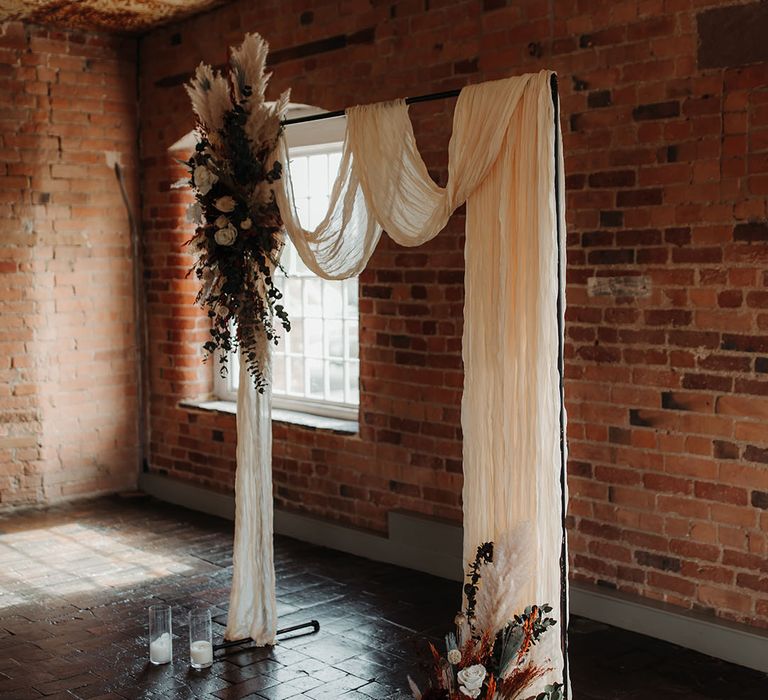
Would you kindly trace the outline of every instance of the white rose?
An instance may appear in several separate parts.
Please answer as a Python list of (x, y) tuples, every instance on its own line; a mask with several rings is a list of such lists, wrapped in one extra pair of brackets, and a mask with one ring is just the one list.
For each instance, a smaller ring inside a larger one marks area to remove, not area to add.
[(202, 217), (203, 211), (201, 205), (197, 200), (189, 205), (186, 211), (186, 217), (187, 221), (200, 225), (202, 222)]
[(205, 195), (210, 191), (212, 187), (218, 180), (218, 176), (203, 165), (199, 165), (195, 167), (193, 174), (193, 180), (196, 187), (201, 195)]
[(244, 230), (247, 230), (251, 228), (252, 224), (252, 222), (250, 218), (245, 218), (240, 224), (240, 228)]
[(477, 694), (472, 695), (464, 690), (480, 690), (487, 673), (485, 667), (481, 664), (475, 664), (475, 665), (465, 668), (458, 672), (457, 677), (460, 684), (465, 687), (461, 689), (463, 693), (472, 697), (477, 697)]
[(224, 196), (217, 199), (214, 204), (217, 209), (222, 212), (227, 213), (231, 212), (235, 209), (236, 203), (234, 199), (230, 196)]
[(216, 243), (223, 246), (229, 246), (233, 245), (237, 237), (237, 230), (230, 223), (225, 227), (217, 230), (214, 236)]
[(450, 649), (447, 654), (447, 658), (448, 662), (452, 665), (456, 665), (460, 663), (462, 658), (461, 650), (455, 649)]
[(224, 228), (229, 224), (229, 220), (225, 215), (221, 215), (215, 219), (215, 226), (218, 228)]

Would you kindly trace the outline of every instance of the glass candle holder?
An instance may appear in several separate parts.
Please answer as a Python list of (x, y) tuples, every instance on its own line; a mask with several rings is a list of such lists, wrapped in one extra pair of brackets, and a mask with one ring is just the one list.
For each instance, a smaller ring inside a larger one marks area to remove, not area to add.
[(172, 622), (171, 607), (163, 604), (149, 606), (149, 648), (150, 662), (155, 665), (160, 665), (170, 663), (172, 659)]
[(189, 614), (190, 656), (191, 667), (195, 669), (204, 669), (210, 667), (213, 661), (212, 626), (210, 610), (206, 608), (193, 608)]

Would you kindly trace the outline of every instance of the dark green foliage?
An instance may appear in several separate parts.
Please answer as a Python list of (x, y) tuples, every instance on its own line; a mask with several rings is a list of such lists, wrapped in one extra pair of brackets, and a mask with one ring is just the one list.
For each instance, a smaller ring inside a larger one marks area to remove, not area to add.
[(532, 696), (526, 700), (564, 700), (564, 686), (560, 683), (555, 683), (545, 687), (544, 691), (535, 696)]
[(483, 564), (493, 561), (493, 542), (488, 542), (480, 545), (477, 550), (475, 560), (469, 565), (469, 572), (467, 576), (469, 580), (464, 586), (464, 592), (467, 599), (466, 615), (467, 619), (471, 621), (475, 616), (475, 609), (478, 586), (481, 576), (480, 571)]

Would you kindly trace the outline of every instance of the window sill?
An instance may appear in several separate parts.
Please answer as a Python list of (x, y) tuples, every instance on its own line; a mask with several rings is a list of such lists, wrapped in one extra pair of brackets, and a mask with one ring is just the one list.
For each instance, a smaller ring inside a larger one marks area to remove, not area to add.
[[(356, 434), (360, 431), (358, 421), (333, 418), (297, 411), (273, 408), (272, 413), (273, 422), (287, 423), (315, 430), (325, 430), (337, 433), (350, 434)], [(179, 405), (186, 408), (191, 408), (199, 410), (232, 414), (236, 415), (236, 403), (232, 401), (216, 400), (202, 400), (200, 401), (182, 401)]]

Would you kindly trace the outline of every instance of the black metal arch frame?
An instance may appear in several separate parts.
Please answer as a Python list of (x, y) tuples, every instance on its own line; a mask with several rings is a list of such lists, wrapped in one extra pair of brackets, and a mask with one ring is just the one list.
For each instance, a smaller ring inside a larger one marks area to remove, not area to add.
[[(562, 264), (563, 245), (561, 225), (561, 197), (563, 184), (560, 177), (560, 127), (558, 82), (556, 74), (552, 74), (550, 82), (552, 99), (554, 110), (554, 150), (555, 168), (554, 195), (555, 199), (558, 290), (557, 296), (558, 362), (560, 402), (559, 420), (560, 432), (560, 449), (561, 521), (562, 532), (560, 566), (561, 598), (560, 602), (561, 628), (561, 646), (563, 654), (563, 687), (565, 700), (569, 697), (568, 635), (567, 626), (569, 610), (568, 594), (566, 517), (567, 507), (565, 411), (564, 392), (564, 334), (563, 321), (564, 299), (564, 278)], [(345, 109), (289, 119), (283, 121), (284, 126), (306, 123), (345, 116)], [(405, 98), (405, 104), (412, 104), (456, 97), (460, 94), (460, 90), (452, 90)], [(318, 621), (312, 620), (308, 622), (277, 630), (277, 636), (312, 628), (305, 634), (312, 634), (319, 631), (320, 625)], [(214, 645), (214, 651), (248, 644), (252, 640), (246, 639), (227, 641)]]

